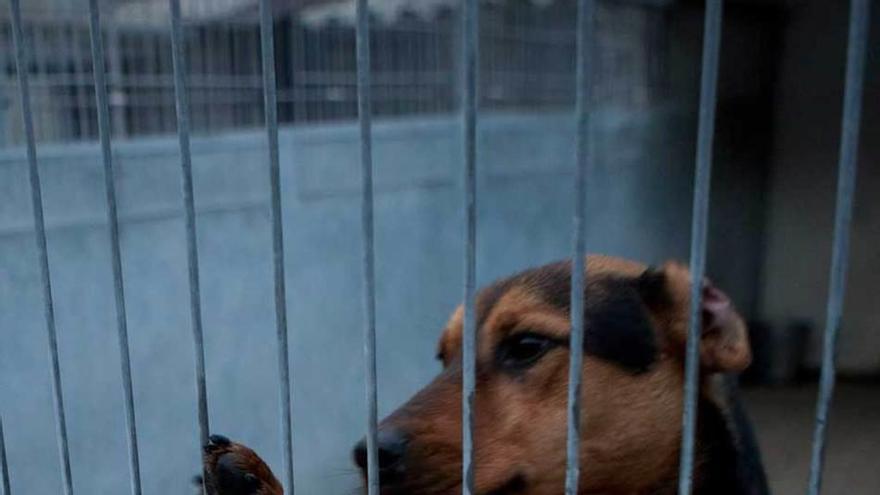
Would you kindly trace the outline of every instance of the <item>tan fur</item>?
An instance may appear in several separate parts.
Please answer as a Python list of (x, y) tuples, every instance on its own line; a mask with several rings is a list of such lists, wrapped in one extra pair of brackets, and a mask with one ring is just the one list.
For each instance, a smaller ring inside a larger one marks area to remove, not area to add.
[[(662, 495), (675, 493), (681, 430), (684, 349), (688, 324), (691, 278), (683, 264), (671, 262), (648, 273), (646, 265), (610, 257), (594, 256), (587, 257), (587, 283), (609, 277), (643, 281), (643, 274), (657, 275), (654, 286), (637, 290), (660, 291), (661, 297), (645, 300), (644, 311), (651, 322), (659, 351), (649, 370), (637, 374), (609, 361), (585, 353), (582, 367), (581, 464), (580, 494), (613, 495)], [(514, 278), (482, 290), (477, 296), (478, 338), (474, 436), (477, 495), (558, 494), (564, 489), (569, 353), (567, 346), (553, 347), (533, 365), (518, 373), (500, 371), (493, 363), (498, 345), (517, 332), (537, 333), (562, 341), (567, 340), (570, 324), (568, 311), (553, 305), (528, 280)], [(383, 495), (449, 495), (461, 493), (461, 365), (463, 310), (458, 306), (449, 319), (437, 346), (445, 370), (407, 403), (383, 421), (380, 427), (404, 431), (410, 439), (406, 448), (406, 480), (402, 486), (382, 487)], [(723, 396), (716, 393), (716, 371), (739, 371), (749, 364), (750, 354), (744, 322), (728, 305), (704, 320), (700, 339), (701, 391), (703, 398), (723, 406)], [(253, 451), (237, 443), (206, 448), (205, 463), (210, 495), (226, 495), (210, 491), (210, 479), (222, 454), (234, 453), (237, 466), (258, 478), (262, 484), (258, 495), (282, 495), (282, 488), (266, 464)], [(557, 276), (567, 265), (556, 264), (536, 269), (531, 276), (541, 277), (551, 271)], [(588, 297), (604, 298), (610, 289), (594, 282)], [(706, 460), (698, 453), (697, 465)]]

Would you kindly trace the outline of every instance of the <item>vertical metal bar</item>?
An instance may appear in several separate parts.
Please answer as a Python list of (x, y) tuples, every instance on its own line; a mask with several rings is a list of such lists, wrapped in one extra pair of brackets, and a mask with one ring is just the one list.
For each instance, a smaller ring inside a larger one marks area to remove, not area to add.
[[(145, 65), (141, 73), (144, 80), (158, 80), (157, 75), (159, 73), (157, 56), (154, 41), (150, 33), (140, 33), (140, 48), (146, 59)], [(149, 123), (146, 127), (148, 133), (157, 134), (162, 133), (162, 120), (161, 115), (163, 106), (161, 92), (154, 87), (149, 90), (139, 90), (137, 94), (150, 94), (154, 103), (150, 106), (149, 113), (150, 116)]]
[(196, 382), (198, 406), (198, 418), (201, 444), (207, 444), (209, 432), (209, 424), (205, 378), (205, 358), (202, 325), (195, 209), (194, 203), (190, 138), (190, 108), (188, 90), (186, 80), (186, 65), (184, 57), (184, 45), (181, 18), (180, 0), (169, 0), (171, 12), (171, 38), (176, 110), (179, 142), (181, 155), (182, 183), (182, 190), (185, 214), (187, 245), (187, 253), (190, 295), (191, 322), (195, 348)]
[[(7, 28), (5, 24), (0, 27), (0, 73), (3, 77), (0, 80), (0, 98), (4, 101), (8, 98), (7, 93), (11, 93), (11, 89), (14, 83), (7, 81), (6, 77), (8, 73), (9, 62), (8, 58), (12, 51), (12, 43), (10, 39), (7, 35)], [(9, 122), (3, 120), (0, 124), (0, 147), (5, 147), (11, 145), (14, 141), (10, 131)]]
[(89, 0), (89, 23), (91, 39), (91, 52), (93, 63), (98, 122), (104, 171), (107, 211), (110, 239), (119, 350), (120, 350), (125, 416), (129, 454), (129, 466), (131, 478), (131, 494), (141, 495), (141, 486), (136, 422), (131, 371), (124, 288), (115, 186), (115, 174), (111, 146), (110, 115), (106, 76), (105, 57), (98, 0)]
[(287, 487), (286, 493), (293, 495), (294, 491), (292, 449), (290, 374), (288, 347), (288, 336), (282, 215), (277, 105), (277, 85), (275, 67), (274, 26), (270, 0), (260, 0), (261, 47), (266, 129), (268, 145), (271, 198), (272, 230), (275, 298), (276, 325), (280, 382), (280, 412), (284, 467), (284, 477)]
[[(49, 77), (48, 58), (46, 52), (49, 44), (45, 38), (44, 27), (40, 19), (36, 19), (31, 22), (30, 29), (33, 41), (30, 52), (35, 70), (34, 74), (38, 84), (50, 91), (54, 90), (52, 78)], [(57, 119), (58, 109), (48, 103), (46, 97), (38, 96), (36, 108), (39, 123), (53, 122)], [(45, 125), (41, 125), (37, 130), (40, 139), (51, 141), (59, 141), (63, 130), (62, 125), (56, 128)]]
[(157, 66), (156, 79), (159, 85), (159, 107), (161, 111), (161, 133), (169, 132), (175, 126), (175, 121), (173, 97), (172, 89), (168, 83), (169, 67), (168, 50), (165, 49), (169, 43), (161, 35), (157, 33), (154, 40), (156, 45), (157, 61)]
[(55, 411), (57, 439), (60, 457), (63, 491), (64, 495), (72, 495), (73, 491), (68, 442), (55, 321), (43, 207), (41, 184), (36, 153), (36, 146), (28, 76), (28, 48), (25, 43), (22, 27), (20, 0), (10, 0), (12, 26), (23, 125), (25, 134), (35, 231), (41, 278), (48, 343), (49, 360), (52, 383), (53, 401)]
[[(114, 86), (114, 92), (120, 95), (124, 95), (123, 85), (124, 81), (123, 66), (122, 41), (118, 26), (114, 23), (110, 23), (107, 30), (107, 36), (110, 42), (109, 47), (109, 56), (111, 71), (112, 82)], [(123, 137), (127, 134), (126, 123), (126, 102), (120, 101), (116, 106), (115, 118), (111, 121), (113, 130), (116, 136)]]
[(362, 209), (364, 317), (364, 351), (366, 379), (367, 427), (367, 486), (369, 495), (379, 495), (380, 486), (377, 442), (377, 386), (376, 353), (374, 248), (373, 189), (372, 139), (371, 130), (371, 72), (369, 11), (367, 0), (357, 0), (356, 49), (356, 60), (359, 126), (360, 130), (360, 147), (362, 174)]
[[(215, 27), (206, 25), (201, 27), (196, 31), (198, 39), (197, 47), (195, 49), (197, 55), (190, 60), (195, 59), (199, 61), (200, 77), (204, 85), (203, 89), (200, 91), (203, 99), (203, 109), (201, 113), (205, 123), (205, 129), (209, 132), (219, 127), (223, 125), (217, 121), (215, 113), (215, 101), (223, 96), (223, 86), (229, 84), (229, 80), (221, 75), (214, 72), (213, 60), (209, 60), (208, 53), (211, 48), (217, 49), (211, 45), (210, 39)], [(219, 90), (218, 90), (210, 83), (215, 80), (223, 81)], [(202, 2), (196, 5), (203, 6)]]
[(690, 298), (691, 302), (686, 352), (683, 416), (683, 429), (679, 478), (679, 495), (689, 495), (692, 489), (697, 408), (697, 394), (699, 374), (698, 349), (701, 325), (701, 303), (705, 266), (711, 177), (717, 96), (717, 83), (720, 54), (723, 8), (723, 0), (708, 0), (705, 13), (700, 101), (697, 143), (695, 181), (691, 230), (690, 267), (692, 281)]
[(590, 117), (592, 86), (592, 63), (594, 12), (594, 0), (578, 0), (577, 34), (576, 99), (576, 158), (573, 224), (573, 239), (570, 317), (571, 323), (568, 401), (566, 495), (577, 495), (580, 470), (580, 449), (581, 386), (584, 332), (585, 243), (586, 231), (584, 216), (586, 206), (586, 185), (590, 164)]
[(0, 417), (0, 486), (2, 486), (2, 495), (11, 495), (10, 479), (8, 467), (8, 462), (5, 444), (5, 439), (3, 427), (2, 417)]
[(842, 314), (846, 284), (846, 276), (849, 263), (849, 247), (852, 213), (855, 191), (862, 102), (868, 38), (869, 38), (870, 0), (852, 0), (851, 5), (845, 86), (843, 109), (837, 191), (829, 292), (827, 304), (822, 365), (808, 487), (808, 495), (818, 495), (821, 489), (828, 418), (835, 382), (836, 349)]
[[(254, 89), (249, 81), (253, 80), (253, 76), (258, 75), (261, 71), (259, 66), (259, 62), (252, 57), (249, 57), (249, 70), (247, 80), (248, 81), (240, 91), (242, 98), (246, 101), (247, 108), (252, 109), (252, 119), (249, 121), (251, 126), (257, 125), (260, 121), (259, 104), (253, 104), (259, 102), (259, 92)], [(252, 53), (256, 50), (260, 43), (260, 34), (258, 26), (257, 29), (247, 29), (249, 44), (250, 49), (253, 49), (247, 53)], [(208, 118), (208, 112), (210, 109), (210, 102), (206, 104), (206, 118)], [(256, 98), (256, 102), (250, 102), (252, 97)], [(250, 42), (254, 44), (250, 48)]]
[(473, 458), (473, 431), (474, 413), (473, 409), (476, 383), (476, 358), (477, 336), (475, 308), (476, 242), (476, 145), (478, 96), (477, 92), (478, 74), (479, 28), (479, 0), (463, 0), (462, 18), (462, 107), (464, 158), (464, 198), (465, 240), (463, 346), (462, 360), (463, 364), (462, 418), (463, 432), (462, 445), (463, 495), (473, 495), (475, 488), (475, 476)]
[(86, 140), (90, 134), (89, 130), (90, 122), (88, 108), (87, 92), (83, 86), (81, 79), (85, 73), (81, 52), (80, 33), (80, 27), (75, 24), (68, 27), (70, 36), (69, 40), (71, 55), (73, 59), (73, 75), (71, 79), (71, 89), (76, 100), (77, 116), (79, 130), (79, 134), (77, 137), (81, 140)]

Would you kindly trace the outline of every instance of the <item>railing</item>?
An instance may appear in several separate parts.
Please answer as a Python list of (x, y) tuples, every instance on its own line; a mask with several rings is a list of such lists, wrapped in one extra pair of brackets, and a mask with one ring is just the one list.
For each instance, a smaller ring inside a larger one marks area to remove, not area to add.
[[(852, 0), (837, 198), (824, 350), (808, 494), (820, 493), (827, 422), (835, 375), (835, 352), (844, 298), (868, 32), (869, 0)], [(475, 307), (476, 186), (478, 118), (479, 26), (477, 0), (464, 0), (461, 35), (462, 63), (461, 72), (464, 192), (462, 205), (465, 219), (463, 381), (463, 492), (474, 494), (473, 432), (476, 334)], [(361, 146), (364, 309), (364, 344), (367, 384), (368, 494), (379, 493), (377, 445), (375, 294), (373, 239), (370, 28), (366, 0), (359, 0), (356, 26), (358, 110)], [(281, 434), (284, 456), (284, 479), (289, 493), (293, 492), (290, 385), (287, 341), (276, 82), (275, 78), (273, 21), (269, 0), (260, 0), (260, 19), (265, 123), (269, 156), (275, 296), (279, 370), (281, 377)], [(138, 441), (133, 397), (111, 141), (111, 126), (99, 0), (89, 1), (92, 58), (104, 173), (125, 410), (132, 494), (141, 494)], [(74, 494), (58, 352), (39, 168), (28, 74), (29, 47), (23, 34), (20, 0), (10, 0), (12, 27), (28, 163), (49, 350), (60, 465), (65, 495)], [(190, 115), (183, 45), (184, 33), (179, 0), (171, 0), (171, 38), (189, 274), (191, 319), (194, 342), (200, 440), (206, 442), (209, 430), (199, 285), (199, 271), (190, 146)], [(590, 163), (590, 135), (592, 51), (595, 30), (593, 0), (579, 0), (578, 16), (576, 98), (577, 144), (572, 259), (572, 350), (580, 350), (584, 329), (580, 316), (583, 305), (585, 234), (584, 198)], [(705, 263), (716, 96), (723, 13), (722, 0), (709, 0), (705, 14), (703, 58), (692, 226), (691, 271), (694, 280), (703, 280)], [(688, 333), (679, 494), (688, 495), (692, 488), (698, 375), (697, 347), (700, 324), (700, 283), (693, 283)], [(577, 494), (579, 467), (591, 460), (579, 458), (579, 422), (582, 406), (580, 399), (581, 352), (573, 352), (570, 362), (566, 494)], [(0, 470), (4, 495), (11, 495), (2, 421), (0, 425)]]

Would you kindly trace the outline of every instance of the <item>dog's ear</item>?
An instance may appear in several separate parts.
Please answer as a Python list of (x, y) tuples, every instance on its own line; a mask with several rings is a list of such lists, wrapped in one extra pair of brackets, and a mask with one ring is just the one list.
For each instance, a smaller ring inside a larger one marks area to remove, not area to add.
[[(701, 282), (701, 336), (699, 349), (702, 368), (709, 371), (739, 372), (747, 368), (751, 361), (751, 351), (746, 326), (727, 295), (706, 279)], [(689, 320), (692, 278), (688, 269), (682, 263), (668, 262), (660, 266), (647, 269), (638, 279), (637, 283), (643, 298), (660, 330), (664, 332), (668, 351), (678, 356), (683, 356), (687, 335)]]

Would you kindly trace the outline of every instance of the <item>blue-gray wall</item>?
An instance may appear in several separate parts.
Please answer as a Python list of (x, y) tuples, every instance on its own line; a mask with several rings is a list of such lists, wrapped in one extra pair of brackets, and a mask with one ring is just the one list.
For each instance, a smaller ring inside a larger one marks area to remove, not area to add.
[[(808, 364), (819, 367), (825, 318), (831, 251), (845, 68), (849, 4), (842, 0), (810, 0), (794, 11), (785, 27), (781, 73), (774, 108), (774, 142), (769, 190), (766, 257), (763, 263), (764, 274), (761, 313), (770, 322), (780, 327), (793, 321), (805, 321), (813, 327)], [(840, 335), (838, 368), (844, 375), (880, 375), (880, 310), (877, 294), (880, 283), (880, 142), (880, 10), (875, 1), (871, 19), (858, 162), (857, 188), (854, 205), (847, 290)]]
[[(282, 181), (293, 375), (296, 487), (303, 493), (338, 493), (359, 483), (347, 453), (364, 428), (357, 133), (354, 124), (281, 130)], [(193, 145), (211, 429), (248, 443), (280, 469), (267, 169), (264, 135), (257, 131), (199, 139)], [(382, 122), (375, 125), (376, 211), (380, 414), (390, 411), (438, 371), (433, 359), (438, 331), (461, 296), (462, 262), (459, 125), (453, 116)], [(145, 494), (186, 493), (198, 460), (194, 386), (177, 141), (173, 137), (116, 144), (125, 278)], [(76, 489), (82, 494), (125, 493), (128, 475), (101, 165), (96, 145), (40, 147), (50, 257)], [(606, 112), (596, 116), (596, 164), (588, 196), (590, 249), (650, 261), (688, 255), (694, 120), (688, 111), (657, 109), (641, 113)], [(561, 115), (495, 115), (482, 118), (480, 143), (478, 277), (482, 282), (527, 266), (564, 257), (569, 254), (573, 149), (572, 117)], [(14, 493), (58, 494), (59, 484), (43, 319), (25, 163), (20, 149), (0, 154), (0, 405), (5, 422)]]

